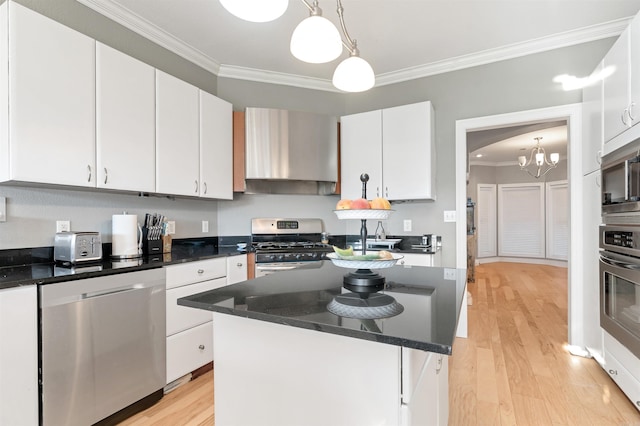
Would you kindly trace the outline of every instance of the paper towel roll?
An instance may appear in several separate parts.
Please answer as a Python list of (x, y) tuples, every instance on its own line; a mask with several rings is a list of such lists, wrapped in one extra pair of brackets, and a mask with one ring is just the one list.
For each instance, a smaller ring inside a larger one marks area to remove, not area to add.
[(138, 226), (137, 215), (121, 214), (112, 216), (112, 257), (119, 258), (133, 258), (141, 256), (141, 253), (139, 249), (138, 232)]

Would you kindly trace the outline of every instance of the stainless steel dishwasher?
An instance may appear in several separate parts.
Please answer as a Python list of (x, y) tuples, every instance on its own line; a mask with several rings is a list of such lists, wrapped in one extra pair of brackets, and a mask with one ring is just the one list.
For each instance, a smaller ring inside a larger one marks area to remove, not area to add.
[(41, 401), (43, 425), (86, 425), (93, 424), (117, 413), (135, 403), (149, 405), (161, 398), (166, 376), (165, 268), (153, 269), (50, 284), (40, 286), (41, 344)]

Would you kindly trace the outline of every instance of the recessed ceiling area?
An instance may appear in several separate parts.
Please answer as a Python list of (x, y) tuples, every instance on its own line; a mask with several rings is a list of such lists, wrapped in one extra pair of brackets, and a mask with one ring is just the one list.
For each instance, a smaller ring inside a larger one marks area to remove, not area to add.
[(516, 165), (518, 156), (525, 155), (528, 160), (532, 149), (536, 144), (535, 137), (541, 137), (540, 144), (548, 156), (552, 153), (559, 153), (561, 161), (567, 158), (568, 135), (566, 121), (557, 121), (553, 122), (541, 123), (472, 132), (467, 133), (469, 160), (471, 165), (481, 164), (486, 165)]

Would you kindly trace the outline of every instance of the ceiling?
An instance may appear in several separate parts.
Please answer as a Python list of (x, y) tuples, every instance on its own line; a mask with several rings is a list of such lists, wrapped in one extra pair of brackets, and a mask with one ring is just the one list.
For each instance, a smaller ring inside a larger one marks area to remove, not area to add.
[[(362, 57), (369, 61), (376, 74), (376, 85), (383, 85), (607, 37), (618, 35), (628, 23), (628, 18), (640, 11), (640, 0), (342, 0), (346, 25), (350, 36), (357, 40)], [(333, 72), (340, 60), (347, 57), (346, 49), (340, 59), (327, 64), (308, 64), (297, 60), (289, 52), (290, 36), (297, 24), (309, 15), (302, 1), (290, 0), (288, 9), (282, 17), (269, 23), (251, 23), (236, 18), (223, 9), (218, 0), (77, 0), (220, 76), (270, 82), (335, 91), (330, 83)], [(339, 27), (334, 0), (321, 0), (319, 4), (327, 18)]]
[[(531, 154), (531, 150), (536, 144), (535, 138), (541, 136), (540, 145), (546, 152), (548, 158), (551, 153), (559, 153), (561, 161), (567, 158), (568, 135), (566, 121), (553, 122), (522, 126), (517, 126), (478, 132), (469, 132), (467, 136), (470, 165), (516, 165), (518, 156), (524, 155), (529, 159)], [(476, 149), (472, 148), (475, 144), (477, 147), (482, 140), (486, 143), (491, 140), (496, 141)], [(482, 157), (476, 157), (480, 153)]]

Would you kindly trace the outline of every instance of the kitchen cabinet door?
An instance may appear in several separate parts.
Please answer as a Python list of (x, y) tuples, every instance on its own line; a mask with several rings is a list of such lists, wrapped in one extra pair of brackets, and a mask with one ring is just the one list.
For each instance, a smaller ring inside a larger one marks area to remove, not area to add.
[(156, 69), (156, 193), (191, 196), (200, 196), (199, 148), (199, 89), (183, 81)]
[[(583, 117), (583, 137), (582, 167), (583, 175), (585, 175), (599, 169), (601, 161), (603, 140), (603, 83), (600, 79), (593, 84), (583, 88), (583, 101), (582, 105)], [(603, 62), (601, 62), (592, 73), (592, 76), (599, 75), (603, 69)]]
[(0, 357), (0, 425), (39, 425), (38, 404), (39, 393), (38, 384), (38, 323), (37, 286), (29, 286), (0, 290)]
[(101, 43), (96, 44), (96, 109), (97, 187), (102, 188), (148, 192), (155, 192), (155, 73), (154, 68)]
[(227, 258), (227, 285), (228, 285), (248, 280), (248, 273), (247, 254), (242, 254), (244, 255), (231, 256)]
[(382, 196), (390, 200), (435, 199), (435, 151), (433, 109), (431, 102), (422, 102), (398, 107), (383, 109), (382, 114), (382, 165), (384, 189)]
[(626, 119), (628, 120), (626, 112), (629, 105), (629, 82), (630, 76), (629, 72), (630, 44), (630, 28), (627, 28), (619, 37), (603, 59), (604, 67), (614, 72), (604, 80), (603, 85), (604, 94), (603, 103), (604, 127), (604, 137), (605, 143), (609, 141), (613, 138), (627, 129)]
[(200, 90), (199, 118), (200, 128), (200, 153), (199, 157), (200, 179), (200, 196), (207, 198), (225, 199), (229, 200), (233, 199), (233, 117), (232, 104), (206, 92)]
[(8, 137), (1, 142), (2, 159), (7, 162), (2, 173), (2, 180), (33, 182), (91, 187), (95, 186), (95, 40), (34, 12), (14, 2), (6, 2), (3, 9), (2, 26), (6, 26), (2, 32), (7, 35), (9, 40), (4, 39), (2, 49), (9, 49), (2, 54), (8, 61), (8, 72), (2, 71), (3, 83), (3, 103), (8, 102), (8, 106), (2, 106), (9, 118), (3, 117), (4, 124), (8, 124)]
[(367, 198), (371, 199), (382, 195), (382, 114), (380, 110), (367, 112), (341, 117), (341, 154), (341, 195), (343, 199), (356, 199), (362, 196), (362, 184), (360, 180), (360, 174), (368, 173), (370, 179), (367, 185)]

